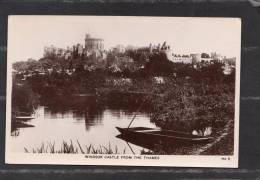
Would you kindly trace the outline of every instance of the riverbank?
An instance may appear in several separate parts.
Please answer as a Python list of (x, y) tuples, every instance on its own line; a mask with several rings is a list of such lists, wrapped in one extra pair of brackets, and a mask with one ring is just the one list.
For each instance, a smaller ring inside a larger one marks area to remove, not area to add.
[[(59, 109), (74, 107), (73, 108), (83, 107), (86, 102), (85, 98), (90, 103), (101, 109), (105, 106), (126, 107), (131, 108), (134, 110), (147, 110), (151, 112), (151, 121), (163, 129), (167, 129), (183, 131), (190, 133), (194, 130), (203, 132), (206, 128), (211, 127), (214, 134), (219, 128), (223, 128), (226, 123), (226, 119), (234, 119), (234, 83), (213, 83), (205, 81), (201, 82), (194, 82), (190, 79), (176, 78), (173, 79), (164, 77), (164, 83), (159, 84), (148, 79), (143, 79), (133, 80), (132, 84), (124, 85), (105, 85), (95, 88), (94, 91), (85, 91), (78, 93), (67, 94), (61, 90), (53, 94), (47, 93), (50, 91), (37, 91), (33, 90), (33, 85), (28, 84), (24, 86), (13, 87), (13, 110), (18, 109), (21, 107), (27, 107), (28, 111), (31, 112), (39, 101), (44, 105)], [(22, 96), (20, 92), (25, 92), (30, 93), (30, 95)], [(42, 87), (43, 90), (49, 87)]]
[(213, 143), (209, 144), (204, 147), (199, 151), (196, 153), (203, 155), (233, 155), (234, 153), (234, 126), (233, 122), (229, 121), (231, 122), (227, 124), (223, 131), (219, 133), (219, 135)]
[[(212, 130), (211, 136), (217, 137), (224, 128), (230, 119), (234, 119), (234, 83), (227, 81), (211, 81), (207, 78), (197, 79), (186, 77), (173, 77), (175, 76), (160, 77), (158, 82), (154, 77), (138, 78), (128, 78), (108, 77), (109, 81), (103, 76), (92, 79), (87, 75), (83, 75), (77, 83), (72, 83), (76, 77), (66, 77), (67, 79), (60, 74), (55, 76), (40, 76), (33, 77), (24, 82), (24, 85), (19, 85), (13, 86), (13, 110), (26, 106), (31, 113), (38, 102), (49, 107), (55, 112), (73, 109), (84, 111), (88, 108), (88, 111), (94, 112), (99, 111), (109, 106), (109, 108), (125, 108), (131, 112), (144, 111), (149, 112), (151, 122), (155, 123), (157, 127), (164, 129), (182, 131), (188, 133), (195, 131), (204, 133), (207, 128)], [(180, 154), (189, 154), (202, 147), (194, 145), (194, 146), (178, 148), (173, 150), (169, 150), (167, 153)], [(208, 152), (208, 154), (220, 151), (221, 146), (217, 146), (216, 148)], [(225, 143), (231, 143), (232, 137)], [(159, 150), (155, 153), (166, 153)], [(84, 76), (89, 77), (84, 80)]]

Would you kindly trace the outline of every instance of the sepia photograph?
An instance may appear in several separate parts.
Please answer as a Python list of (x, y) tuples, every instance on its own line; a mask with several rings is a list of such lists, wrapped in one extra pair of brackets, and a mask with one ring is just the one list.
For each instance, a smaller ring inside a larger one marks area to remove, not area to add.
[(87, 16), (19, 16), (8, 16), (7, 78), (6, 137), (5, 163), (16, 164), (64, 164), (89, 165), (169, 166), (198, 167), (238, 167), (239, 104), (240, 76), (241, 19), (237, 18), (161, 17)]

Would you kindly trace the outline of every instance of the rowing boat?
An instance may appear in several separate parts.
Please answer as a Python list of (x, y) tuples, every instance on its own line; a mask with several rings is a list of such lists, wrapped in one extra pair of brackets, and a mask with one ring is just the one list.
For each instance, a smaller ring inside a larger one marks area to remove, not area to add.
[(138, 139), (143, 139), (147, 141), (161, 141), (179, 143), (193, 143), (191, 144), (198, 143), (206, 143), (214, 139), (210, 136), (206, 136), (194, 135), (188, 133), (176, 131), (168, 130), (162, 130), (153, 128), (141, 127), (126, 128), (116, 127), (119, 132), (124, 136), (133, 138)]

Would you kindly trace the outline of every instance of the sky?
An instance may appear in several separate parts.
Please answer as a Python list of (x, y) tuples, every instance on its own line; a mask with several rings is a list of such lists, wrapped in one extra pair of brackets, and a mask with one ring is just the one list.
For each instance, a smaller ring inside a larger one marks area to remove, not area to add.
[(30, 58), (37, 59), (42, 58), (44, 46), (48, 46), (53, 45), (57, 47), (64, 48), (79, 43), (84, 45), (85, 34), (90, 33), (92, 37), (103, 38), (106, 50), (118, 44), (127, 46), (128, 45), (138, 46), (142, 47), (151, 44), (162, 44), (165, 40), (171, 47), (173, 53), (181, 54), (200, 53), (204, 52), (206, 53), (217, 52), (228, 57), (240, 57), (241, 35), (241, 23), (239, 18), (189, 18), (167, 17), (137, 17), (107, 16), (9, 16), (8, 23), (8, 60), (13, 62), (25, 60)]

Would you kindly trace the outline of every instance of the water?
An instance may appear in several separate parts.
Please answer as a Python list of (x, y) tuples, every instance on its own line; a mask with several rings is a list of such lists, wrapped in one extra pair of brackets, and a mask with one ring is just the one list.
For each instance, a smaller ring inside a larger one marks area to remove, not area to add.
[(101, 110), (91, 109), (87, 108), (83, 110), (72, 109), (60, 110), (54, 110), (49, 107), (40, 106), (36, 111), (36, 118), (25, 123), (35, 126), (34, 127), (18, 128), (12, 133), (12, 145), (11, 150), (14, 152), (25, 152), (25, 148), (32, 152), (32, 149), (40, 148), (42, 144), (55, 143), (55, 149), (61, 149), (63, 141), (70, 143), (71, 140), (76, 147), (77, 145), (77, 140), (82, 146), (86, 145), (89, 146), (90, 144), (97, 149), (101, 146), (109, 147), (109, 143), (112, 150), (115, 151), (116, 146), (119, 153), (126, 153), (130, 154), (134, 153), (139, 155), (142, 150), (148, 151), (144, 148), (130, 143), (127, 144), (124, 140), (115, 137), (120, 134), (115, 127), (127, 127), (135, 113), (137, 115), (131, 127), (135, 127), (139, 126), (155, 128), (156, 126), (152, 123), (150, 121), (149, 113), (145, 112), (131, 112), (126, 109), (114, 108), (113, 109), (106, 107)]

